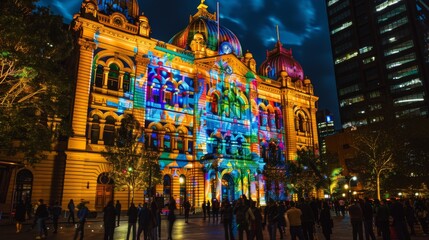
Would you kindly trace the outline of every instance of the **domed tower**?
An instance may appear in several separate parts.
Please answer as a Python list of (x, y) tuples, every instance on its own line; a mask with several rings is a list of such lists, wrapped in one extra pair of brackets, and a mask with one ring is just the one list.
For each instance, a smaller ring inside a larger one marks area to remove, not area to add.
[(283, 71), (287, 72), (288, 76), (292, 78), (293, 81), (300, 80), (304, 80), (304, 73), (300, 63), (293, 58), (292, 51), (291, 49), (288, 50), (283, 47), (282, 43), (278, 40), (274, 49), (270, 51), (267, 51), (267, 56), (265, 61), (260, 65), (258, 73), (261, 75), (276, 80), (280, 77), (280, 73)]
[[(208, 55), (233, 53), (238, 57), (242, 57), (242, 48), (239, 40), (233, 32), (225, 27), (221, 26), (218, 27), (218, 23), (216, 20), (216, 13), (212, 14), (207, 11), (208, 6), (204, 4), (204, 0), (201, 0), (201, 2), (197, 8), (198, 12), (193, 16), (191, 16), (189, 25), (170, 39), (169, 43), (185, 49), (190, 49), (194, 52), (197, 52), (196, 57), (203, 57), (205, 51)], [(219, 28), (219, 34), (217, 33)], [(212, 54), (208, 53), (212, 51)]]

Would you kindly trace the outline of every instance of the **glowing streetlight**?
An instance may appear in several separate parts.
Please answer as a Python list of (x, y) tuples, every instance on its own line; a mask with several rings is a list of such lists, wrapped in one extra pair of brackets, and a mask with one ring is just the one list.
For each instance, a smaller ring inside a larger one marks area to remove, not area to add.
[(184, 179), (182, 175), (179, 179), (179, 183), (182, 184), (184, 183)]

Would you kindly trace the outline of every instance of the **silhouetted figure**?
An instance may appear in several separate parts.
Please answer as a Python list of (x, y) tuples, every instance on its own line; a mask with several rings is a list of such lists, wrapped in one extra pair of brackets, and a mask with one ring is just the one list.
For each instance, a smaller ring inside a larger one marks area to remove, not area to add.
[(150, 209), (148, 208), (148, 204), (146, 203), (144, 203), (142, 208), (139, 214), (138, 219), (139, 224), (137, 236), (137, 239), (140, 239), (141, 234), (143, 231), (144, 239), (143, 237), (144, 240), (148, 239), (150, 235), (151, 225), (152, 218)]
[(136, 238), (136, 225), (138, 213), (138, 209), (135, 206), (133, 202), (132, 202), (127, 212), (128, 220), (128, 226), (127, 235), (126, 239), (128, 240), (131, 232), (132, 230), (132, 240), (135, 240)]
[(207, 210), (205, 202), (203, 201), (202, 205), (203, 219), (204, 221), (206, 218), (206, 216)]
[(58, 227), (58, 221), (61, 215), (62, 209), (62, 207), (60, 206), (58, 201), (57, 200), (52, 208), (52, 214), (53, 226), (54, 230), (53, 233), (57, 233)]
[(73, 226), (75, 223), (75, 216), (74, 218), (75, 212), (75, 205), (73, 199), (70, 199), (70, 200), (67, 207), (68, 207), (69, 213), (68, 219), (67, 222), (70, 223), (70, 219), (72, 219)]
[(170, 197), (170, 200), (168, 206), (169, 211), (168, 216), (168, 240), (172, 240), (172, 232), (174, 223), (176, 219), (175, 210), (177, 209), (176, 204), (176, 203), (173, 197)]
[(24, 203), (23, 200), (19, 200), (18, 204), (16, 206), (15, 212), (16, 228), (16, 232), (18, 233), (22, 231), (22, 225), (25, 220), (26, 208)]
[(222, 220), (224, 228), (225, 236), (225, 240), (234, 240), (234, 237), (232, 228), (233, 210), (232, 206), (230, 204), (227, 200), (224, 200), (222, 204), (222, 212), (223, 212), (222, 216)]
[(120, 224), (121, 208), (121, 204), (118, 199), (115, 206), (115, 208), (117, 216), (117, 226), (121, 225)]
[(114, 238), (115, 225), (116, 215), (116, 210), (112, 200), (108, 202), (108, 204), (104, 207), (103, 211), (104, 215), (103, 222), (104, 220), (104, 240), (113, 240)]
[(352, 205), (348, 208), (351, 223), (352, 227), (353, 240), (356, 240), (359, 236), (359, 240), (363, 240), (363, 230), (362, 226), (363, 216), (362, 210), (358, 202), (359, 201), (354, 200)]
[(191, 206), (190, 202), (189, 201), (188, 199), (187, 202), (186, 200), (184, 204), (185, 216), (185, 223), (188, 223), (190, 210)]
[(319, 221), (322, 228), (322, 232), (326, 240), (330, 240), (330, 236), (332, 233), (333, 224), (330, 212), (329, 204), (327, 202), (323, 202), (322, 209), (320, 212)]

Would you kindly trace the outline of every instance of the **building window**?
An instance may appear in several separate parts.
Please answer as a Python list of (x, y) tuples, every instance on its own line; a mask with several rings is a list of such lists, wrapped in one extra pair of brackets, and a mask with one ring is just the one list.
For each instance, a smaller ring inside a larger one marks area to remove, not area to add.
[(171, 196), (171, 192), (172, 186), (171, 177), (168, 175), (164, 175), (163, 182), (163, 187), (164, 187), (163, 191), (164, 197), (164, 201), (167, 200), (169, 200)]
[(110, 68), (108, 76), (108, 84), (107, 88), (110, 90), (116, 90), (117, 92), (118, 88), (119, 72), (119, 68), (116, 64), (112, 64), (108, 67)]
[(110, 146), (114, 146), (115, 140), (115, 120), (112, 116), (108, 116), (106, 119), (106, 120), (103, 133), (103, 140), (105, 145)]
[(98, 144), (98, 140), (100, 139), (100, 124), (99, 126), (100, 120), (98, 115), (95, 115), (91, 118), (93, 118), (91, 126), (91, 136), (90, 143), (93, 144)]
[(213, 94), (211, 100), (211, 112), (216, 115), (218, 115), (218, 109), (219, 99), (217, 95), (215, 94)]
[(380, 28), (380, 34), (382, 34), (393, 30), (407, 23), (408, 23), (408, 21), (407, 17), (404, 17), (396, 21), (386, 25)]
[(171, 136), (168, 134), (167, 133), (164, 137), (164, 151), (167, 152), (171, 152)]
[(131, 88), (130, 89), (131, 79), (130, 75), (127, 71), (125, 74), (124, 72), (123, 81), (123, 91), (126, 92), (130, 92)]
[(95, 86), (101, 88), (103, 85), (104, 74), (102, 73), (104, 73), (104, 69), (102, 65), (98, 65), (96, 69), (95, 78)]

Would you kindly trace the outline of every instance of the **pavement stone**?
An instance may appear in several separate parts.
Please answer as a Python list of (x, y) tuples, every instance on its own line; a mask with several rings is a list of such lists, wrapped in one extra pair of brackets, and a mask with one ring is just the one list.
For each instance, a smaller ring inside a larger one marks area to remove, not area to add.
[[(190, 218), (189, 223), (185, 223), (184, 217), (179, 215), (174, 225), (173, 232), (174, 240), (184, 239), (199, 240), (207, 239), (214, 240), (221, 240), (224, 238), (223, 225), (220, 223), (206, 220), (204, 221), (200, 215), (194, 215)], [(27, 240), (35, 239), (38, 231), (30, 229), (32, 222), (27, 222), (23, 227), (23, 232), (19, 233), (15, 233), (15, 224), (6, 221), (0, 222), (0, 240)], [(339, 216), (333, 216), (334, 222), (334, 229), (330, 239), (337, 240), (352, 240), (352, 231), (350, 222), (348, 216), (343, 217)], [(48, 221), (49, 233), (46, 239), (59, 240), (66, 240), (73, 239), (75, 229), (73, 224), (69, 224), (64, 221), (60, 221), (58, 233), (52, 233), (52, 224)], [(99, 240), (103, 239), (104, 230), (101, 217), (96, 219), (90, 219), (85, 226), (85, 239), (95, 240)], [(126, 238), (127, 230), (127, 225), (126, 216), (122, 217), (120, 226), (115, 229), (114, 240), (122, 240)], [(163, 216), (161, 227), (161, 240), (167, 239), (167, 218)], [(416, 225), (417, 235), (410, 238), (413, 240), (429, 240), (429, 236), (424, 236), (418, 225)], [(316, 227), (318, 232), (319, 240), (324, 239), (320, 229)], [(264, 231), (264, 239), (269, 239), (267, 231)], [(291, 239), (287, 228), (286, 239)], [(394, 233), (392, 231), (392, 240), (395, 240)], [(279, 233), (277, 233), (277, 239), (280, 239)], [(235, 233), (236, 239), (238, 239), (236, 231)], [(377, 240), (381, 240), (381, 237), (377, 237)]]

